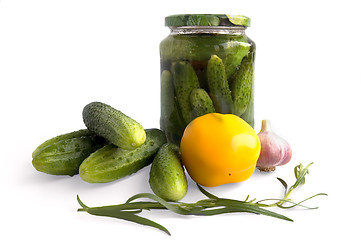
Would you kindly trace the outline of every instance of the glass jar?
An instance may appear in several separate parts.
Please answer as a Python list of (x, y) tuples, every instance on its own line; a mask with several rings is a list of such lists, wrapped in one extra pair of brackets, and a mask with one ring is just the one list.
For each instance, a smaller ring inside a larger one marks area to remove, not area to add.
[(245, 29), (250, 26), (250, 18), (239, 15), (235, 16), (207, 14), (190, 14), (188, 15), (172, 15), (165, 18), (165, 25), (169, 27), (172, 32), (160, 44), (161, 78), (161, 108), (160, 127), (165, 133), (169, 142), (179, 144), (185, 127), (195, 118), (208, 113), (214, 112), (238, 115), (253, 127), (254, 123), (254, 73), (255, 43), (245, 35)]

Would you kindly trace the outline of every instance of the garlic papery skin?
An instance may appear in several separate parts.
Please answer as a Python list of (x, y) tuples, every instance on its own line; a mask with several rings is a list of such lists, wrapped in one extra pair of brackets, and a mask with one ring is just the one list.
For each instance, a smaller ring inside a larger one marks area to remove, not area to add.
[(276, 168), (276, 166), (280, 166), (286, 164), (291, 160), (292, 154), (292, 150), (289, 143), (285, 140), (276, 134), (271, 130), (269, 120), (262, 120), (262, 124), (261, 129), (258, 135), (261, 145), (261, 150), (260, 155), (257, 161), (257, 168), (261, 171), (269, 172), (270, 171), (274, 171)]

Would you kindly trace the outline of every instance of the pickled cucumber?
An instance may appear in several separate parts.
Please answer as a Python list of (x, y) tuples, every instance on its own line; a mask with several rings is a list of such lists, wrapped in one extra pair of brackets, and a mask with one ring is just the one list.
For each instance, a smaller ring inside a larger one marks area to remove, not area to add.
[(227, 79), (228, 79), (235, 73), (237, 68), (239, 67), (241, 63), (243, 58), (249, 53), (250, 45), (251, 44), (247, 43), (240, 42), (239, 45), (232, 47), (229, 52), (222, 60), (225, 67), (225, 70)]
[(36, 148), (32, 155), (33, 158), (32, 163), (35, 169), (41, 172), (54, 175), (68, 175), (72, 176), (78, 174), (80, 165), (89, 155), (105, 145), (107, 141), (103, 138), (96, 135), (88, 130), (84, 129), (81, 130), (61, 135), (48, 140), (43, 143)]
[(209, 85), (210, 95), (213, 101), (216, 111), (220, 113), (230, 113), (232, 105), (232, 99), (231, 92), (229, 88), (228, 82), (225, 71), (225, 67), (221, 58), (216, 55), (212, 55), (208, 62), (207, 69), (208, 87)]
[(173, 62), (171, 69), (176, 96), (178, 101), (182, 116), (187, 125), (192, 119), (192, 112), (191, 105), (189, 99), (191, 93), (193, 89), (201, 87), (199, 85), (198, 78), (192, 66), (189, 62), (185, 61)]
[(180, 112), (179, 109), (176, 97), (175, 96), (171, 73), (167, 70), (164, 70), (161, 75), (161, 111), (160, 128), (164, 131), (166, 135), (168, 140), (172, 142), (177, 142), (179, 143), (182, 136), (183, 130), (185, 128), (185, 124)]
[(204, 89), (198, 88), (199, 89), (195, 89), (191, 92), (190, 99), (190, 103), (191, 103), (193, 119), (206, 114), (215, 112), (215, 109), (212, 101), (208, 94)]
[(253, 93), (253, 80), (254, 52), (250, 52), (250, 54), (243, 59), (240, 67), (236, 73), (231, 85), (233, 102), (233, 114), (240, 116), (245, 112), (251, 100)]
[(250, 101), (250, 102), (247, 107), (245, 111), (241, 116), (241, 118), (247, 122), (250, 126), (254, 127), (254, 96), (253, 93)]
[(79, 171), (80, 176), (84, 181), (92, 183), (102, 183), (114, 181), (121, 178), (129, 175), (138, 171), (152, 162), (155, 155), (159, 148), (166, 142), (166, 138), (163, 132), (158, 129), (146, 129), (146, 141), (139, 147), (133, 150), (128, 150), (120, 148), (112, 144), (109, 144), (105, 146), (93, 153), (87, 158), (83, 162), (80, 166)]

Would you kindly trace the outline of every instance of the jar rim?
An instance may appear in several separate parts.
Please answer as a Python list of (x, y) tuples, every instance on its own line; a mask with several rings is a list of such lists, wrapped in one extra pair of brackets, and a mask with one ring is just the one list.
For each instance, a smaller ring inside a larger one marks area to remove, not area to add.
[(245, 31), (246, 27), (242, 26), (231, 26), (233, 27), (225, 26), (186, 26), (174, 27), (173, 26), (169, 27), (171, 30), (171, 34), (219, 34), (236, 35), (240, 35), (245, 33)]
[(218, 26), (239, 27), (239, 26), (250, 27), (250, 18), (246, 16), (242, 15), (217, 14), (216, 14), (177, 14), (173, 15), (165, 17), (165, 26), (171, 27), (200, 26), (214, 26), (214, 27)]

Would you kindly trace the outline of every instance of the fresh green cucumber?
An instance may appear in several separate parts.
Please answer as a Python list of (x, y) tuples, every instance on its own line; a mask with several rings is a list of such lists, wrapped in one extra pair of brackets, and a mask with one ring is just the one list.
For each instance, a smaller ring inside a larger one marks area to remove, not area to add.
[(191, 93), (193, 89), (201, 87), (199, 85), (198, 78), (192, 66), (189, 62), (185, 61), (179, 61), (172, 64), (171, 70), (173, 78), (174, 86), (176, 95), (183, 118), (186, 125), (192, 120), (192, 116), (191, 107), (189, 99)]
[(235, 76), (231, 84), (232, 95), (233, 103), (233, 114), (240, 116), (245, 112), (251, 100), (253, 93), (253, 82), (254, 52), (250, 52), (250, 54), (245, 57), (242, 62), (239, 69), (235, 74)]
[(208, 62), (207, 69), (207, 74), (208, 84), (210, 92), (210, 95), (213, 101), (216, 111), (220, 113), (230, 113), (232, 106), (232, 99), (231, 92), (229, 88), (228, 81), (226, 76), (225, 69), (222, 59), (216, 55), (212, 55)]
[(178, 146), (170, 143), (166, 143), (160, 148), (153, 161), (150, 172), (149, 177), (149, 183), (152, 190), (156, 195), (168, 201), (178, 201), (182, 199), (186, 194), (188, 189), (187, 181), (182, 163), (181, 162), (180, 150)]
[(235, 47), (230, 48), (229, 53), (222, 59), (225, 67), (225, 70), (227, 79), (228, 79), (234, 74), (241, 63), (243, 58), (249, 53), (250, 45), (249, 43), (240, 42), (239, 45), (233, 46)]
[(129, 175), (138, 171), (152, 162), (154, 156), (160, 147), (166, 142), (166, 138), (163, 132), (158, 129), (146, 129), (146, 141), (139, 147), (133, 150), (127, 150), (116, 146), (112, 144), (107, 145), (93, 153), (87, 158), (83, 162), (80, 166), (79, 171), (80, 176), (84, 181), (92, 183), (102, 183), (114, 181), (121, 178)]
[(98, 136), (88, 130), (85, 129), (61, 135), (48, 140), (43, 143), (36, 148), (32, 155), (33, 158), (32, 163), (35, 169), (41, 172), (54, 175), (68, 175), (72, 176), (78, 174), (80, 165), (86, 157), (87, 157), (92, 153), (103, 146), (107, 141), (103, 138)]
[(179, 145), (182, 135), (183, 131), (185, 127), (184, 121), (182, 118), (175, 95), (173, 83), (171, 74), (168, 70), (164, 70), (161, 75), (161, 112), (160, 127), (165, 133), (167, 137), (168, 141), (178, 143)]
[(212, 101), (208, 94), (204, 89), (199, 88), (192, 90), (192, 91), (190, 95), (190, 101), (192, 109), (193, 119), (206, 114), (215, 112), (215, 109)]
[(143, 144), (145, 140), (146, 136), (145, 132), (142, 126), (137, 122), (120, 111), (115, 109), (109, 105), (99, 102), (92, 102), (85, 106), (83, 110), (83, 120), (88, 129), (92, 131), (105, 138), (113, 144), (121, 148), (131, 150), (136, 148)]

